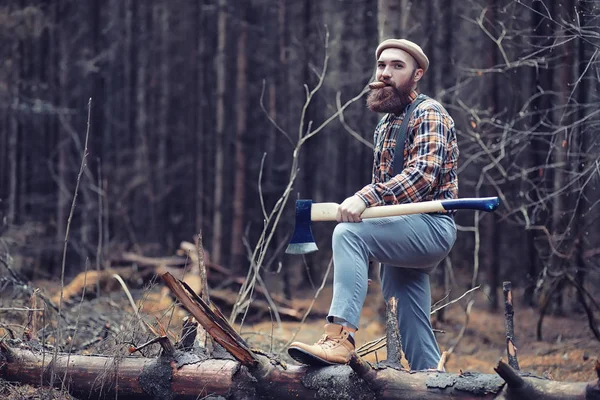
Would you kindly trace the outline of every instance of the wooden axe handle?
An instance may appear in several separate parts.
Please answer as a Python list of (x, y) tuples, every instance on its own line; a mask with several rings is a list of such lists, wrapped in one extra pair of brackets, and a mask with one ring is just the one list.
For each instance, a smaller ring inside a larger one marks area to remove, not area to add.
[[(362, 219), (405, 215), (422, 213), (445, 212), (443, 211), (462, 209), (472, 209), (484, 211), (493, 211), (499, 206), (499, 199), (495, 197), (487, 198), (468, 198), (452, 200), (431, 201), (393, 205), (378, 206), (367, 208), (361, 215)], [(311, 210), (311, 221), (335, 221), (339, 204), (337, 203), (312, 203)]]

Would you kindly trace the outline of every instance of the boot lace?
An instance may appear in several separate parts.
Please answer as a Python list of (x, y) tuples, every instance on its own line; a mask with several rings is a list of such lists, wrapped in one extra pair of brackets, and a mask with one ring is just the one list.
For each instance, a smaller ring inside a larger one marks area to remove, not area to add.
[(339, 345), (340, 341), (341, 341), (342, 337), (331, 337), (326, 334), (324, 334), (319, 340), (316, 344), (321, 345), (325, 348), (331, 348), (336, 346)]

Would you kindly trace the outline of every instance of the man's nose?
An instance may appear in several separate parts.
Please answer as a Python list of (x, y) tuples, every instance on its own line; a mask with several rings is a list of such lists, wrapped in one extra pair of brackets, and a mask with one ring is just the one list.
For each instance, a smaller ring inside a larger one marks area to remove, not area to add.
[(391, 77), (391, 71), (389, 67), (385, 67), (382, 72), (382, 77), (388, 78)]

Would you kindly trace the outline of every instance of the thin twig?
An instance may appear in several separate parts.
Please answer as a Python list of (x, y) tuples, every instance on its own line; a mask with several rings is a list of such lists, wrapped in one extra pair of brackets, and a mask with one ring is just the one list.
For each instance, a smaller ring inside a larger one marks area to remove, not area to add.
[(176, 351), (174, 347), (167, 336), (163, 335), (152, 339), (149, 341), (139, 346), (133, 346), (129, 348), (130, 354), (140, 351), (149, 346), (156, 343), (160, 344), (163, 350), (163, 354), (170, 356)]
[(432, 315), (438, 311), (461, 300), (462, 299), (470, 293), (476, 290), (480, 289), (480, 285), (477, 286), (470, 289), (464, 293), (459, 297), (431, 311), (430, 315)]
[[(2, 263), (16, 281), (18, 283), (22, 285), (23, 285), (27, 282), (25, 278), (23, 277), (16, 271), (11, 267), (9, 262), (2, 257), (0, 257), (0, 263)], [(7, 258), (11, 259), (13, 258), (9, 256), (11, 255), (6, 254)]]
[[(66, 258), (70, 228), (75, 209), (76, 201), (79, 189), (81, 178), (86, 167), (86, 161), (88, 153), (88, 144), (91, 121), (91, 113), (92, 99), (90, 96), (88, 103), (87, 125), (83, 152), (79, 171), (77, 177), (76, 184), (66, 227), (62, 257), (61, 268), (60, 291), (58, 310), (58, 319), (60, 320), (62, 314), (62, 310), (64, 291), (64, 284), (66, 264)], [(53, 356), (52, 364), (55, 365), (57, 360), (59, 347), (62, 340), (62, 330), (60, 324), (57, 325), (57, 344)], [(51, 388), (54, 384), (55, 375), (54, 372), (54, 368), (52, 368), (50, 383)]]
[(357, 354), (363, 357), (386, 346), (386, 336), (384, 336), (366, 343), (362, 345), (356, 349)]
[(274, 325), (272, 309), (269, 306), (268, 309), (270, 314), (271, 322), (271, 326), (270, 345), (270, 353), (274, 352), (273, 351), (273, 347), (274, 329)]
[(119, 282), (128, 299), (136, 317), (136, 318), (144, 330), (147, 331), (147, 325), (146, 325), (142, 322), (142, 318), (140, 314), (137, 306), (126, 284), (122, 278), (121, 277), (121, 276), (115, 273), (111, 276), (114, 278)]
[(264, 200), (263, 192), (262, 187), (262, 181), (264, 169), (264, 164), (266, 157), (267, 153), (263, 153), (260, 166), (258, 180), (258, 186), (259, 198), (263, 215), (264, 220), (267, 221), (268, 217)]
[[(344, 113), (339, 111), (338, 117), (340, 122), (344, 128), (350, 135), (361, 143), (368, 147), (368, 148), (373, 149), (373, 143), (365, 139), (357, 132), (349, 126), (345, 120)], [(338, 111), (342, 110), (341, 109), (341, 100), (340, 102), (341, 93), (338, 91), (336, 95), (336, 106)]]
[(264, 96), (266, 84), (266, 82), (263, 78), (260, 99), (259, 103), (262, 110), (266, 116), (267, 118), (276, 129), (285, 136), (287, 140), (293, 145), (293, 142), (289, 135), (284, 129), (279, 126), (275, 120), (274, 120), (266, 109), (264, 105)]

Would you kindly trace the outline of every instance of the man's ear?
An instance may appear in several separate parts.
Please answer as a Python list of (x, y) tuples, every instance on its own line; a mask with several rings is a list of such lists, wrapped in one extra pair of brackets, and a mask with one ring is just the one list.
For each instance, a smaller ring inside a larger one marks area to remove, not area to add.
[(414, 77), (413, 79), (415, 83), (419, 81), (422, 77), (424, 72), (423, 69), (419, 68), (415, 70)]

